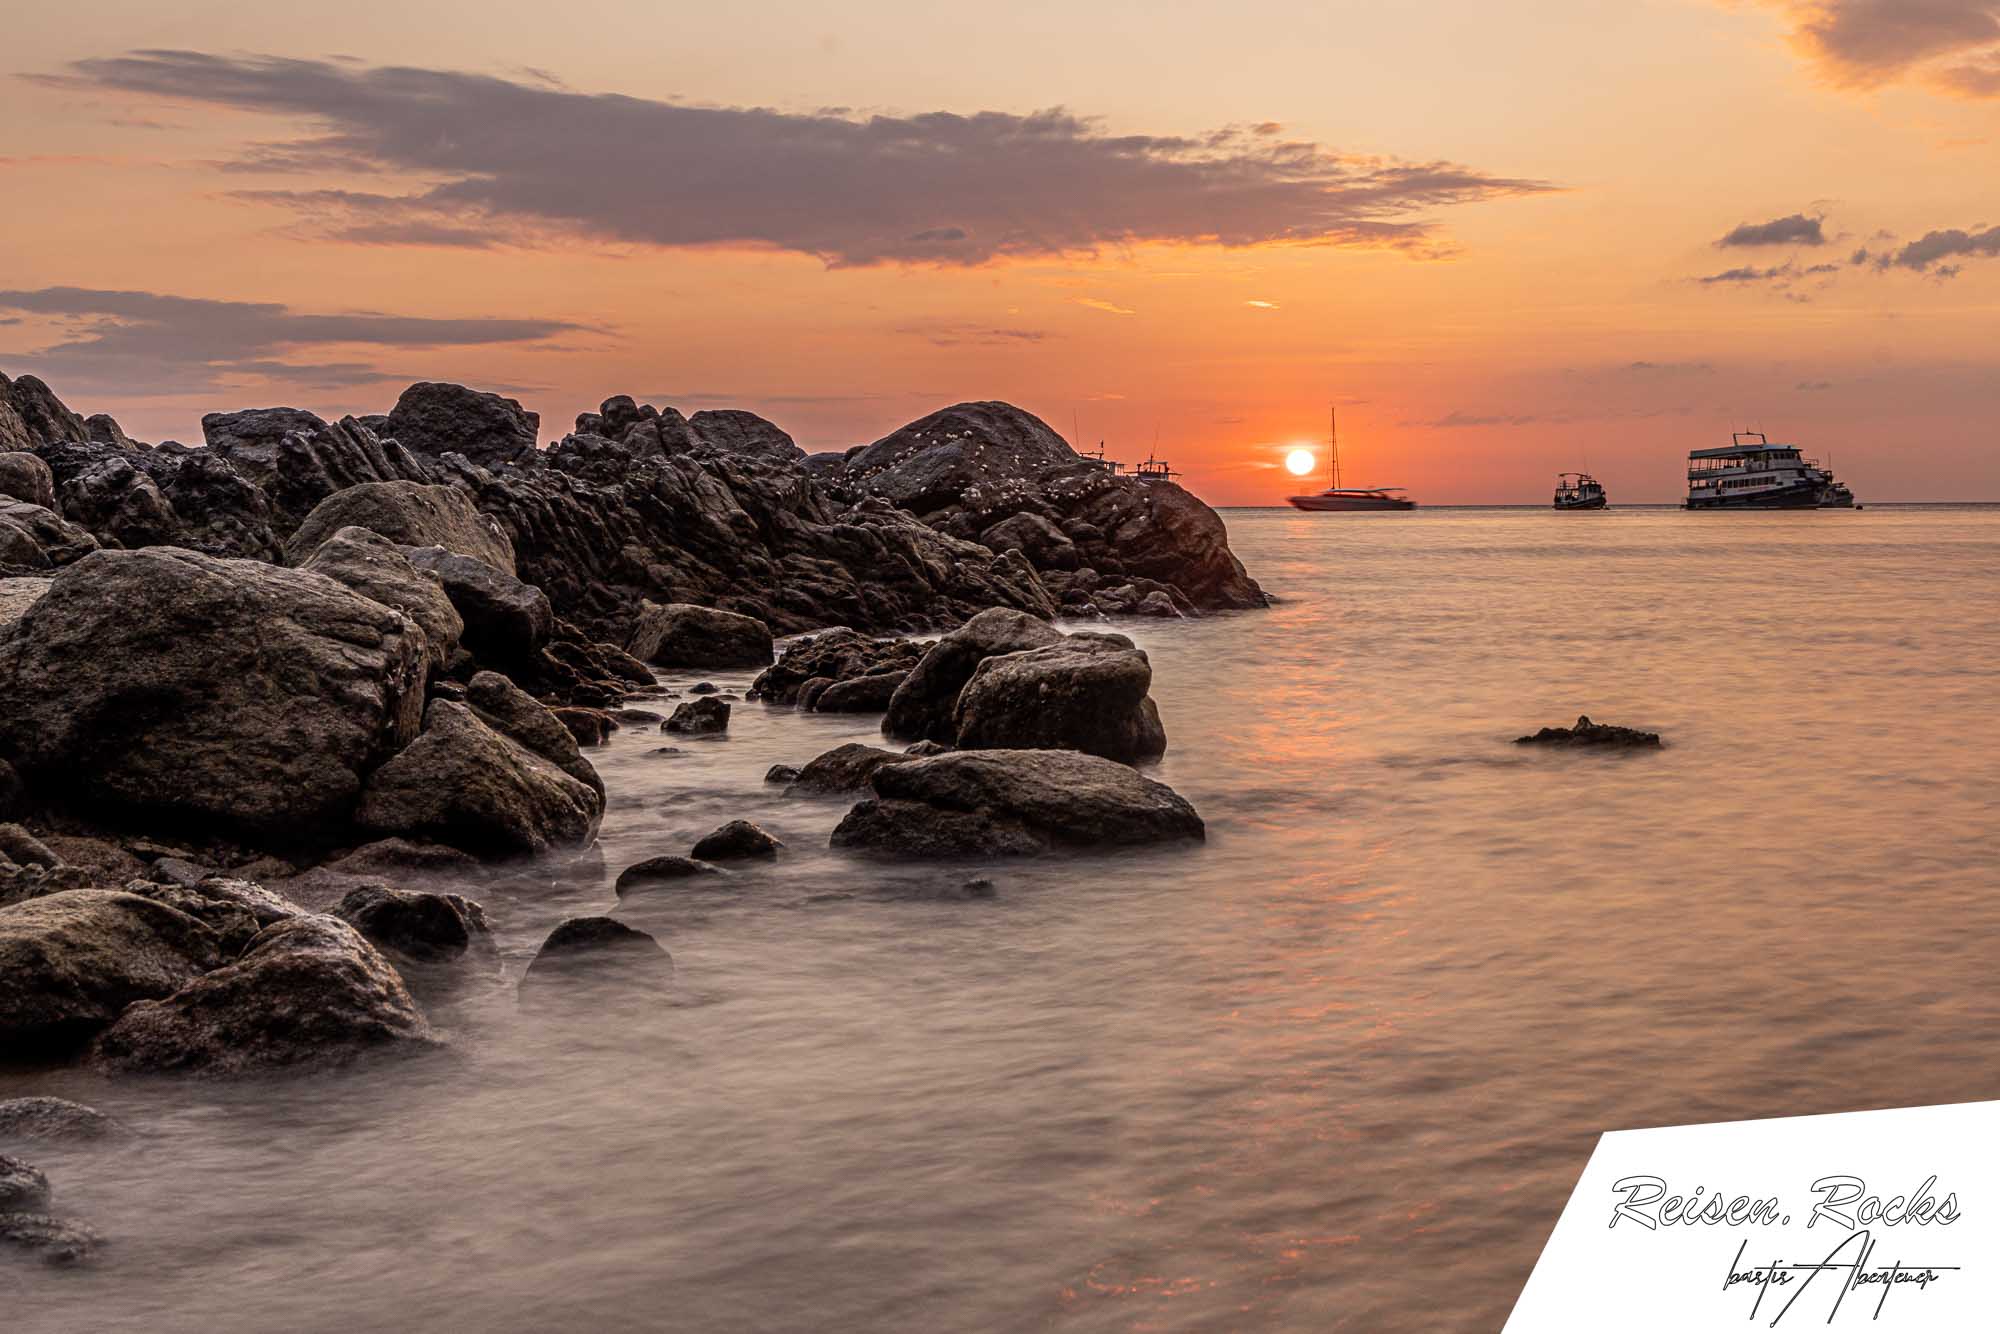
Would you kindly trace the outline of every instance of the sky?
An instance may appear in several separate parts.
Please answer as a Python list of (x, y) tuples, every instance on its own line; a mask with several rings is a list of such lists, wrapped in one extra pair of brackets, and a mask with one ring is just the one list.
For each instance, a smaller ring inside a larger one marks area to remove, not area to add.
[(1426, 503), (1541, 502), (1559, 469), (1590, 469), (1617, 503), (1678, 499), (1687, 452), (1757, 428), (1830, 462), (1864, 501), (2000, 498), (2000, 0), (1680, 0), (1357, 3), (808, 3), (227, 3), (83, 2), (12, 23), (0, 67), (0, 372), (39, 375), (80, 412), (110, 411), (137, 438), (198, 440), (202, 412), (282, 403), (332, 413), (385, 411), (409, 381), (447, 378), (515, 396), (542, 414), (545, 440), (611, 393), (681, 408), (744, 407), (774, 419), (809, 450), (849, 448), (956, 400), (1004, 398), (1128, 464), (1156, 451), (1216, 505), (1275, 503), (1298, 488), (1281, 461), (1302, 444), (1323, 464), (1329, 405), (1339, 404), (1344, 482), (1405, 486)]

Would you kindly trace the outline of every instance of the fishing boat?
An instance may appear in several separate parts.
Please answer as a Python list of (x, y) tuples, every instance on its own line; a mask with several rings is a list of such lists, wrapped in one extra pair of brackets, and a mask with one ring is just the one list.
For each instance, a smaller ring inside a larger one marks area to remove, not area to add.
[(1553, 508), (1557, 510), (1598, 510), (1606, 508), (1608, 503), (1603, 486), (1590, 474), (1578, 472), (1564, 472), (1559, 474), (1553, 499)]
[(1814, 509), (1820, 506), (1832, 476), (1803, 457), (1798, 446), (1770, 443), (1762, 432), (1733, 432), (1731, 447), (1689, 451), (1689, 489), (1684, 508), (1694, 510)]
[(1407, 511), (1416, 508), (1416, 502), (1406, 496), (1402, 487), (1342, 487), (1341, 482), (1337, 432), (1337, 413), (1330, 408), (1330, 487), (1320, 492), (1289, 497), (1289, 503), (1300, 510), (1319, 512)]

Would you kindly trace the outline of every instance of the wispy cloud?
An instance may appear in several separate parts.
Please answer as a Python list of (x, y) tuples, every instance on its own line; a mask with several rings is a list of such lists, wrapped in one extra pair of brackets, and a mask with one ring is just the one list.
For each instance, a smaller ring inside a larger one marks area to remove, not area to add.
[(1266, 300), (1252, 299), (1245, 302), (1246, 306), (1264, 310), (1274, 310), (1279, 308), (1277, 303)]
[(1716, 247), (1755, 247), (1781, 245), (1819, 246), (1827, 243), (1821, 218), (1799, 213), (1761, 223), (1741, 223), (1716, 241)]
[(1551, 190), (1549, 182), (1497, 175), (1449, 162), (1412, 162), (1281, 139), (1270, 125), (1240, 126), (1199, 137), (1115, 133), (1073, 112), (886, 115), (794, 114), (762, 108), (702, 107), (446, 70), (157, 50), (78, 62), (40, 82), (293, 118), (305, 128), (297, 139), (244, 145), (233, 165), (262, 172), (392, 172), (411, 181), (407, 189), (347, 192), (258, 190), (247, 197), (300, 209), (328, 236), (372, 243), (467, 244), (438, 231), (395, 231), (421, 222), (521, 244), (559, 235), (654, 246), (744, 245), (804, 252), (835, 266), (904, 263), (980, 264), (1004, 256), (1061, 256), (1149, 240), (1217, 244), (1303, 243), (1438, 252), (1433, 212), (1455, 205)]
[(346, 387), (398, 378), (397, 373), (357, 359), (294, 361), (288, 357), (315, 347), (386, 348), (410, 350), (534, 343), (584, 328), (566, 321), (493, 318), (431, 318), (368, 312), (325, 314), (295, 312), (283, 304), (205, 299), (138, 291), (51, 287), (32, 290), (0, 290), (0, 309), (54, 325), (54, 342), (0, 351), (0, 364), (75, 388), (132, 395), (210, 390), (244, 380), (268, 381), (315, 389)]
[(1974, 98), (2000, 97), (2000, 3), (1995, 0), (1760, 0), (1766, 7), (1778, 10), (1791, 22), (1790, 42), (1826, 80), (1840, 87), (1869, 89), (1912, 78), (1948, 94)]
[(1088, 297), (1073, 298), (1075, 303), (1087, 308), (1121, 316), (1129, 316), (1135, 314), (1134, 310), (1104, 299)]
[(1047, 331), (1026, 328), (992, 327), (969, 323), (934, 322), (904, 326), (896, 331), (902, 335), (921, 338), (938, 346), (971, 346), (998, 347), (1032, 345), (1045, 341), (1051, 336)]
[(1851, 262), (1859, 265), (1871, 265), (1878, 269), (1901, 268), (1948, 278), (1959, 273), (1960, 265), (1941, 263), (1951, 259), (2000, 257), (2000, 226), (1969, 231), (1958, 228), (1932, 230), (1916, 240), (1894, 248), (1872, 252), (1866, 249), (1856, 251)]

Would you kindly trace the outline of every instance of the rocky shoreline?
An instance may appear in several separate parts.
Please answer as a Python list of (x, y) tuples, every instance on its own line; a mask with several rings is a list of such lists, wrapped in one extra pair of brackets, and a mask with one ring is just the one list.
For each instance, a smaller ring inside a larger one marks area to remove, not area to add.
[[(746, 412), (679, 413), (615, 397), (544, 449), (535, 416), (513, 401), (447, 384), (413, 384), (386, 415), (329, 422), (291, 407), (210, 414), (201, 447), (132, 442), (109, 416), (81, 417), (34, 378), (0, 379), (0, 923), (0, 1061), (82, 1065), (103, 1075), (245, 1076), (316, 1070), (444, 1045), (426, 1000), (500, 968), (486, 909), (449, 888), (484, 863), (575, 858), (592, 847), (607, 794), (586, 752), (619, 727), (658, 727), (664, 741), (726, 734), (733, 707), (882, 715), (887, 747), (847, 745), (770, 777), (795, 792), (852, 801), (830, 843), (855, 858), (983, 859), (1203, 838), (1202, 818), (1172, 790), (1135, 770), (1167, 749), (1145, 654), (1116, 632), (1055, 630), (1051, 619), (1193, 615), (1264, 605), (1211, 510), (1177, 486), (1103, 474), (1032, 416), (1002, 403), (959, 404), (847, 453), (808, 456), (774, 425)], [(670, 982), (673, 961), (652, 937), (605, 916), (559, 924), (518, 982), (522, 1004), (561, 1001), (580, 977), (650, 988)], [(96, 1234), (48, 1213), (49, 1184), (30, 1163), (1, 1158), (0, 1242), (61, 1264), (88, 1258)], [(757, 825), (734, 819), (686, 849), (661, 849), (617, 875), (619, 899), (785, 854)], [(681, 699), (656, 673), (762, 668), (743, 700), (698, 684)], [(39, 1112), (0, 1104), (2, 1152)]]

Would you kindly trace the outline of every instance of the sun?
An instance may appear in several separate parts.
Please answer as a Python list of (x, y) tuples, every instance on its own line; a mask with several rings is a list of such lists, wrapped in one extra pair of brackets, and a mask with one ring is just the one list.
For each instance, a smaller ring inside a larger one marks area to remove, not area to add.
[(1285, 459), (1285, 467), (1293, 476), (1303, 476), (1312, 471), (1315, 465), (1314, 455), (1307, 449), (1294, 449), (1288, 453)]

